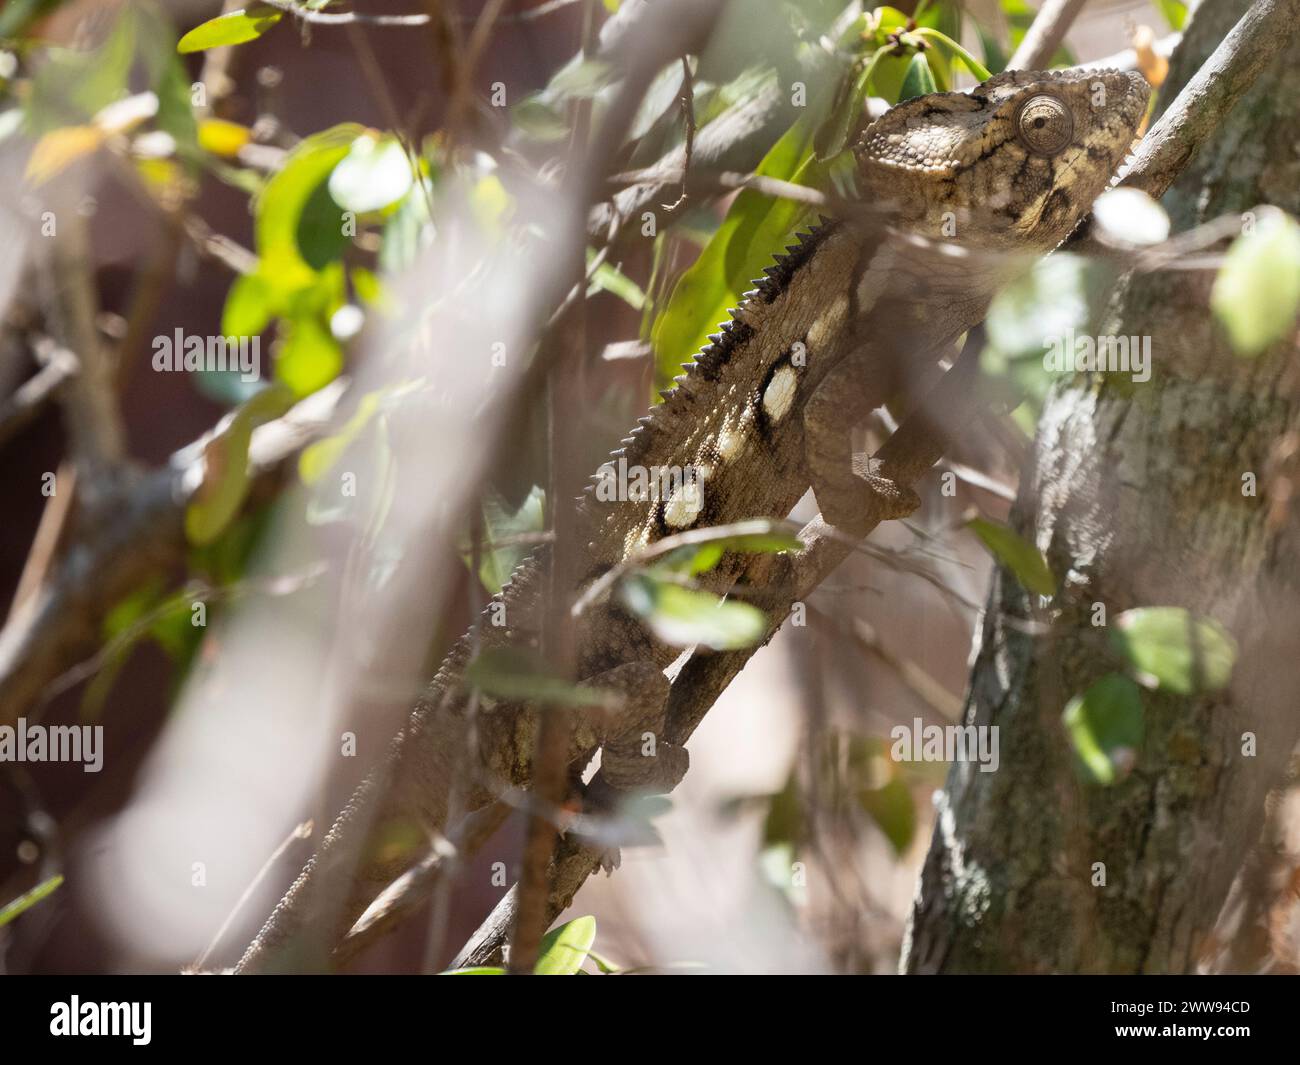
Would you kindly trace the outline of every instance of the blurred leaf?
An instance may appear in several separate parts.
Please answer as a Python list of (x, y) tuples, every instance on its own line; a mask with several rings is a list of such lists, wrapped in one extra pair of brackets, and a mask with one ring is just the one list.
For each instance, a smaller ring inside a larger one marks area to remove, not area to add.
[(177, 46), (177, 52), (185, 54), (217, 47), (239, 44), (258, 38), (278, 22), (283, 17), (283, 12), (268, 4), (254, 3), (244, 9), (224, 14), (203, 23), (183, 36)]
[(223, 337), (257, 337), (268, 327), (272, 314), (272, 307), (269, 301), (271, 294), (267, 285), (257, 274), (239, 275), (232, 284), (223, 307), (221, 328)]
[(0, 927), (7, 925), (19, 916), (54, 892), (64, 881), (63, 874), (58, 874), (46, 880), (29, 891), (7, 903), (0, 911)]
[(434, 228), (429, 211), (429, 201), (433, 193), (433, 181), (424, 177), (401, 202), (385, 223), (378, 260), (381, 269), (388, 274), (399, 273), (411, 265), (421, 250), (431, 244), (434, 236)]
[(979, 518), (973, 518), (966, 523), (996, 558), (1012, 572), (1026, 589), (1039, 595), (1050, 596), (1056, 593), (1056, 580), (1041, 552), (1035, 547), (1006, 526)]
[(534, 975), (573, 975), (579, 971), (594, 943), (596, 932), (595, 917), (585, 916), (568, 922), (547, 933), (540, 944), (538, 960), (534, 969)]
[[(616, 267), (607, 262), (600, 264), (592, 274), (587, 292), (588, 298), (602, 291), (611, 294), (622, 300), (635, 310), (640, 311), (645, 307), (646, 295), (639, 286)], [(596, 254), (592, 249), (588, 249), (587, 259), (589, 264)]]
[(197, 140), (199, 147), (208, 152), (224, 158), (234, 158), (243, 147), (251, 140), (252, 132), (248, 127), (229, 121), (213, 118), (204, 118), (197, 125)]
[(911, 791), (901, 777), (894, 776), (877, 789), (865, 788), (858, 791), (858, 800), (861, 807), (873, 820), (889, 840), (900, 857), (904, 854), (914, 838), (916, 826), (916, 815)]
[(747, 602), (721, 600), (713, 594), (657, 580), (647, 575), (638, 575), (625, 579), (620, 587), (622, 601), (628, 609), (643, 620), (661, 641), (672, 646), (687, 647), (699, 644), (717, 650), (729, 650), (756, 645), (767, 635), (767, 622), (764, 613)]
[(379, 138), (366, 133), (353, 142), (348, 153), (333, 170), (328, 180), (329, 194), (338, 205), (359, 214), (380, 210), (400, 200), (411, 188), (414, 182), (411, 163), (404, 148), (395, 136)]
[(862, 120), (873, 73), (879, 59), (887, 50), (888, 46), (881, 46), (863, 68), (855, 72), (852, 68), (842, 81), (837, 99), (829, 117), (820, 125), (815, 138), (815, 157), (820, 161), (828, 160), (844, 150), (848, 143), (849, 138)]
[(286, 321), (283, 326), (284, 339), (278, 351), (275, 363), (275, 378), (286, 384), (297, 398), (309, 395), (336, 378), (343, 367), (343, 351), (327, 325), (316, 314), (305, 313)]
[(203, 451), (205, 467), (204, 481), (186, 509), (185, 524), (187, 539), (194, 544), (207, 544), (216, 539), (238, 513), (248, 489), (248, 448), (253, 431), (257, 426), (280, 416), (292, 405), (293, 396), (282, 388), (270, 387), (260, 392), (230, 416), (224, 429), (206, 443)]
[(0, 38), (18, 38), (27, 27), (28, 23), (53, 10), (62, 0), (9, 0), (0, 11)]
[(1137, 679), (1146, 686), (1186, 695), (1201, 691), (1214, 691), (1226, 687), (1230, 680), (1238, 651), (1236, 642), (1220, 623), (1210, 618), (1198, 618), (1181, 607), (1148, 607), (1125, 611), (1117, 617), (1110, 631), (1111, 644), (1136, 672)]
[(559, 109), (533, 96), (523, 99), (511, 109), (511, 124), (532, 139), (540, 143), (547, 143), (561, 140), (567, 136), (570, 128), (567, 120)]
[(791, 771), (781, 791), (770, 797), (767, 814), (764, 821), (761, 840), (764, 848), (782, 844), (794, 846), (802, 842), (805, 830), (805, 820), (796, 773)]
[(1109, 674), (1091, 685), (1084, 693), (1073, 698), (1063, 711), (1063, 721), (1072, 746), (1083, 767), (1095, 782), (1105, 785), (1113, 783), (1132, 768), (1144, 738), (1144, 712), (1139, 690), (1132, 680), (1119, 674)]
[(1300, 306), (1300, 225), (1280, 210), (1261, 210), (1255, 228), (1234, 241), (1216, 278), (1211, 296), (1211, 305), (1215, 315), (1226, 330), (1236, 352), (1245, 357), (1256, 356), (1291, 333), (1295, 326), (1297, 311)]
[(44, 134), (37, 142), (28, 160), (24, 178), (35, 185), (40, 185), (54, 177), (76, 161), (97, 151), (107, 138), (105, 132), (94, 125), (80, 125), (60, 128)]
[(898, 97), (898, 102), (937, 92), (937, 88), (930, 66), (924, 53), (916, 53), (910, 60)]
[(469, 192), (468, 203), (477, 223), (486, 233), (497, 234), (509, 216), (513, 206), (513, 200), (497, 175), (493, 173), (488, 173), (477, 180)]
[(598, 688), (583, 686), (549, 672), (544, 662), (534, 653), (516, 647), (483, 648), (470, 663), (466, 671), (466, 683), (489, 696), (509, 700), (522, 700), (573, 707), (605, 706), (611, 702), (611, 694)]
[(85, 51), (52, 47), (34, 74), (26, 107), (29, 134), (40, 134), (65, 126), (85, 123), (102, 109), (128, 93), (130, 75), (137, 58), (137, 29), (148, 13), (146, 8), (125, 7), (120, 10), (108, 35), (98, 47)]
[(1031, 269), (1003, 286), (993, 300), (986, 322), (988, 342), (980, 361), (984, 372), (994, 377), (1005, 377), (1036, 406), (1040, 406), (1056, 375), (1046, 368), (1047, 342), (1086, 333), (1090, 322), (1090, 308), (1093, 291), (1100, 288), (1103, 270), (1080, 257), (1061, 252), (1036, 261)]
[(1179, 32), (1183, 30), (1188, 14), (1187, 5), (1181, 0), (1156, 0), (1157, 5), (1172, 30)]
[(503, 968), (490, 966), (478, 966), (444, 971), (438, 975), (506, 975), (507, 971)]
[(977, 20), (973, 20), (981, 45), (984, 57), (984, 65), (993, 75), (1004, 71), (1009, 58), (1008, 53), (1004, 50), (994, 34), (988, 30)]
[(363, 130), (356, 124), (343, 124), (305, 138), (291, 151), (282, 169), (269, 180), (254, 202), (256, 248), (260, 257), (259, 274), (271, 289), (286, 293), (311, 285), (326, 248), (343, 246), (341, 209), (332, 202), (326, 181), (334, 168), (347, 154)]
[[(541, 488), (534, 486), (516, 510), (511, 512), (500, 497), (489, 497), (483, 501), (484, 533), (488, 542), (493, 545), (523, 535), (541, 533), (544, 529), (544, 502), (545, 494)], [(498, 593), (519, 564), (533, 549), (533, 545), (517, 544), (484, 549), (480, 559), (479, 576), (484, 587), (492, 594)], [(471, 556), (466, 552), (466, 562)]]
[(298, 467), (300, 479), (307, 485), (316, 484), (328, 470), (333, 467), (352, 443), (364, 430), (380, 408), (384, 393), (378, 389), (362, 396), (355, 411), (339, 431), (307, 446), (300, 455)]

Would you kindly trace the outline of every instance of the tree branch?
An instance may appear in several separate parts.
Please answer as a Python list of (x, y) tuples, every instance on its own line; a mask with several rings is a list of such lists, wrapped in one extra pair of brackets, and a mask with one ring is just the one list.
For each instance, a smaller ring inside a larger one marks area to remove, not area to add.
[(1007, 69), (1025, 69), (1032, 70), (1044, 68), (1061, 45), (1067, 32), (1087, 0), (1044, 0), (1034, 20), (1018, 48), (1008, 62)]

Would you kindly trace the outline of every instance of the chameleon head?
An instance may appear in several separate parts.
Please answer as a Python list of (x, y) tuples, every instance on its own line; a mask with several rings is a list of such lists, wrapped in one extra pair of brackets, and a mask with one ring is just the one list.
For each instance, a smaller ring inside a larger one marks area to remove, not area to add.
[(1116, 71), (1012, 71), (995, 76), (969, 92), (929, 94), (899, 104), (867, 128), (855, 150), (866, 201), (893, 205), (901, 224), (923, 236), (992, 248), (1048, 251), (1065, 238), (1111, 180), (1130, 149), (1150, 95), (1149, 86), (1139, 74)]

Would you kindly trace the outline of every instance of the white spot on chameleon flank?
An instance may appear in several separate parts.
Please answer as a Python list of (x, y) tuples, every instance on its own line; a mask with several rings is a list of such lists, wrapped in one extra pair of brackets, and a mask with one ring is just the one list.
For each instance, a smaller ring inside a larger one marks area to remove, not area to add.
[(849, 301), (847, 295), (840, 295), (818, 317), (809, 329), (805, 339), (805, 359), (811, 358), (818, 351), (830, 345), (836, 337), (842, 333), (844, 322), (848, 311)]
[(718, 456), (725, 462), (732, 462), (742, 452), (746, 438), (743, 428), (739, 425), (734, 425), (729, 417), (724, 423), (716, 442)]
[(793, 403), (797, 386), (797, 375), (792, 366), (784, 365), (777, 369), (767, 387), (762, 398), (763, 409), (772, 421), (779, 421), (790, 409)]
[(681, 529), (687, 528), (694, 524), (703, 509), (703, 494), (704, 488), (702, 480), (693, 478), (683, 482), (673, 492), (664, 506), (664, 522), (671, 527)]

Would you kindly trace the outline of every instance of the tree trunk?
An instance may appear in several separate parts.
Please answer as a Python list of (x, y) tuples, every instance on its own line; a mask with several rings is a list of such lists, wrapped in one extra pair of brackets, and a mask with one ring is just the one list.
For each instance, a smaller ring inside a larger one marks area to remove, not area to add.
[[(958, 762), (949, 775), (904, 947), (901, 967), (908, 972), (1181, 972), (1193, 970), (1210, 950), (1212, 930), (1233, 882), (1264, 827), (1266, 794), (1281, 783), (1300, 732), (1293, 679), (1300, 652), (1300, 568), (1297, 564), (1297, 523), (1287, 504), (1299, 475), (1300, 403), (1294, 343), (1253, 361), (1235, 357), (1208, 309), (1214, 269), (1133, 274), (1118, 291), (1101, 334), (1151, 336), (1153, 375), (1146, 385), (1113, 375), (1083, 375), (1052, 391), (1012, 518), (1018, 531), (1042, 549), (1061, 585), (1044, 605), (1004, 569), (996, 572), (966, 704), (966, 722), (1000, 728), (1001, 768), (992, 774)], [(1108, 788), (1087, 782), (1077, 773), (1061, 717), (1066, 701), (1115, 668), (1094, 605), (1104, 604), (1107, 622), (1126, 608), (1173, 605), (1220, 620), (1241, 648), (1229, 688), (1206, 696), (1144, 692), (1146, 735), (1131, 774)], [(1293, 37), (1164, 199), (1176, 231), (1267, 202), (1300, 213), (1300, 37)], [(1243, 0), (1205, 0), (1188, 30), (1161, 96), (1167, 104), (1249, 5)], [(1258, 738), (1253, 756), (1244, 737)]]

